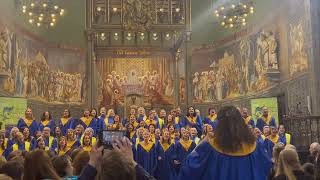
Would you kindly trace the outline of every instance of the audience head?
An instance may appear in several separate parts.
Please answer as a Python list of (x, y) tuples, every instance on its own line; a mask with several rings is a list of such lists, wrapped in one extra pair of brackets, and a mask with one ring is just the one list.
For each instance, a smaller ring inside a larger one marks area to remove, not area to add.
[(26, 180), (49, 179), (59, 179), (59, 177), (57, 173), (56, 173), (51, 160), (47, 153), (43, 150), (35, 150), (26, 156), (26, 157), (24, 165), (24, 172), (23, 179)]
[(12, 161), (10, 161), (6, 163), (0, 168), (0, 172), (1, 174), (5, 174), (12, 178), (12, 179), (17, 180), (21, 180), (23, 175), (24, 168), (23, 163), (16, 160)]
[(70, 156), (64, 155), (62, 156), (57, 156), (52, 159), (53, 166), (55, 169), (57, 173), (60, 177), (71, 176), (73, 175), (73, 169)]
[(272, 155), (272, 159), (275, 165), (277, 165), (279, 157), (280, 152), (285, 149), (285, 145), (284, 144), (280, 142), (280, 143), (275, 144), (273, 148)]
[[(117, 151), (113, 150), (111, 151), (106, 151), (102, 159), (101, 166), (101, 167), (97, 176), (97, 180), (136, 180), (136, 176), (135, 167), (133, 163), (124, 158), (123, 154)], [(121, 171), (118, 170), (121, 169)]]
[(315, 174), (315, 168), (314, 164), (310, 163), (305, 163), (305, 165), (304, 163), (302, 167), (304, 171), (307, 175), (314, 176)]
[(292, 149), (285, 149), (281, 151), (279, 155), (279, 159), (276, 174), (276, 176), (283, 175), (284, 175), (289, 179), (295, 179), (295, 177), (293, 173), (293, 171), (302, 171), (302, 167), (301, 167), (298, 155), (296, 151)]
[(218, 113), (218, 122), (216, 128), (215, 127), (214, 137), (217, 144), (223, 151), (228, 152), (235, 152), (243, 148), (243, 145), (251, 145), (255, 144), (256, 140), (255, 136), (251, 133), (246, 124), (243, 120), (240, 112), (233, 106), (226, 106), (221, 109)]
[(311, 144), (309, 150), (310, 154), (315, 156), (319, 151), (320, 153), (320, 144), (317, 142), (315, 142)]
[(76, 175), (80, 175), (82, 170), (83, 170), (84, 167), (88, 164), (90, 157), (89, 158), (89, 153), (85, 151), (82, 151), (78, 153), (75, 158), (72, 165), (73, 165), (73, 174)]

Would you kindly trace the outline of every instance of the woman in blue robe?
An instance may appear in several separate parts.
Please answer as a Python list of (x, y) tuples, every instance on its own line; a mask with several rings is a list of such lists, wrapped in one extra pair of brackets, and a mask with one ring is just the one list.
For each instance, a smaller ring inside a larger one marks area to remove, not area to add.
[(58, 126), (60, 127), (62, 134), (62, 136), (66, 136), (67, 134), (67, 130), (70, 129), (75, 129), (75, 125), (74, 120), (72, 117), (70, 112), (69, 109), (65, 109), (62, 116), (58, 121)]
[(155, 174), (155, 178), (158, 180), (175, 180), (177, 177), (175, 170), (174, 172), (174, 167), (173, 163), (175, 155), (175, 152), (174, 145), (171, 141), (170, 135), (168, 130), (164, 129), (162, 133), (162, 135), (161, 140), (157, 143), (156, 147), (157, 161), (157, 166)]
[(271, 159), (267, 157), (267, 155), (263, 147), (256, 139), (253, 133), (252, 134), (243, 120), (239, 111), (234, 106), (228, 106), (221, 109), (218, 114), (218, 124), (215, 131), (214, 137), (208, 137), (198, 145), (195, 149), (187, 158), (184, 166), (180, 169), (179, 179), (184, 180), (184, 179), (193, 180), (205, 180), (209, 179), (220, 180), (240, 180), (244, 179), (249, 180), (266, 180), (272, 166)]
[(54, 118), (53, 120), (51, 114), (49, 111), (47, 111), (43, 113), (42, 116), (41, 120), (39, 124), (39, 130), (42, 132), (45, 127), (49, 127), (52, 135), (54, 131), (54, 127), (56, 126)]
[(183, 167), (185, 163), (185, 161), (187, 157), (193, 150), (196, 146), (195, 142), (193, 142), (190, 138), (190, 134), (189, 130), (185, 128), (181, 128), (181, 132), (182, 138), (178, 141), (175, 144), (175, 155), (176, 153), (174, 164), (175, 164), (175, 168), (177, 172), (178, 173), (181, 167)]
[(214, 108), (209, 108), (208, 113), (209, 114), (206, 118), (205, 116), (204, 123), (205, 124), (209, 124), (214, 128), (216, 127), (217, 121), (217, 116), (216, 112)]
[(148, 130), (144, 130), (143, 134), (143, 138), (144, 140), (138, 144), (137, 149), (135, 155), (136, 162), (144, 168), (149, 174), (154, 175), (154, 173), (157, 163), (156, 149), (155, 144), (151, 141), (150, 140), (150, 132), (149, 134)]
[(109, 126), (112, 126), (110, 125), (114, 124), (114, 120), (115, 114), (113, 109), (109, 109), (106, 116), (102, 116), (98, 119), (97, 132), (99, 133), (103, 131), (103, 130), (107, 130)]
[(82, 119), (81, 117), (79, 123), (79, 124), (83, 126), (84, 129), (88, 128), (86, 127), (91, 127), (94, 131), (94, 136), (96, 135), (97, 131), (97, 119), (91, 116), (91, 112), (87, 109), (85, 109), (83, 115)]
[(202, 134), (202, 121), (200, 116), (197, 116), (195, 111), (194, 107), (190, 106), (188, 109), (188, 113), (187, 114), (184, 118), (181, 123), (181, 128), (183, 127), (188, 128), (186, 127), (192, 128), (190, 127), (195, 127), (199, 133), (199, 136), (203, 135)]
[(27, 111), (26, 109), (24, 117), (22, 117), (18, 120), (17, 127), (20, 131), (21, 133), (25, 127), (28, 127), (30, 131), (31, 136), (35, 136), (36, 131), (40, 130), (39, 129), (39, 125), (38, 122), (34, 119), (33, 115), (32, 110), (31, 108), (27, 108)]

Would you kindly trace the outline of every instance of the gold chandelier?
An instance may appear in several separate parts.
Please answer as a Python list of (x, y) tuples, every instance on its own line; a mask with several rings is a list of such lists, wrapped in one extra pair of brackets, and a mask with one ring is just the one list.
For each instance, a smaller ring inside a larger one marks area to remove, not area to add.
[(246, 26), (247, 24), (247, 19), (249, 15), (254, 13), (254, 10), (253, 1), (248, 1), (250, 2), (240, 2), (237, 4), (230, 4), (225, 6), (221, 6), (217, 9), (215, 11), (215, 15), (219, 20), (220, 25), (226, 28), (234, 28), (234, 27), (238, 28), (242, 26)]
[(59, 16), (63, 16), (65, 12), (65, 10), (57, 5), (56, 0), (23, 0), (22, 3), (22, 11), (29, 23), (38, 27), (43, 27), (41, 26), (48, 27), (54, 27), (56, 24), (59, 17)]

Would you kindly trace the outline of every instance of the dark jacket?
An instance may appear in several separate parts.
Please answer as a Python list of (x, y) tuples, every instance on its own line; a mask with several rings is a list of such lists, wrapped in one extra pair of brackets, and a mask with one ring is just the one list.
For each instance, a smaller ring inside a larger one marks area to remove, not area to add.
[[(314, 180), (314, 177), (306, 174), (302, 171), (293, 171), (293, 173), (295, 176), (297, 180)], [(287, 180), (289, 179), (285, 176), (287, 175), (280, 175), (275, 177), (274, 176), (273, 180)]]

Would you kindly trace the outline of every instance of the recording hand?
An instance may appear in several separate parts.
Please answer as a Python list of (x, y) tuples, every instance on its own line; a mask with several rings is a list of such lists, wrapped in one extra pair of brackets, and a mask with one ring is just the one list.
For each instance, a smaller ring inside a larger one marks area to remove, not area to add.
[(134, 161), (133, 157), (132, 144), (128, 138), (127, 137), (123, 137), (123, 138), (116, 139), (112, 146), (113, 146), (113, 149), (118, 152), (122, 154), (128, 161), (133, 163), (135, 167), (138, 164)]
[(90, 154), (90, 159), (88, 164), (96, 168), (100, 165), (103, 154), (102, 152), (103, 152), (104, 147), (102, 146), (99, 147), (99, 139), (94, 146), (93, 146), (91, 151)]

